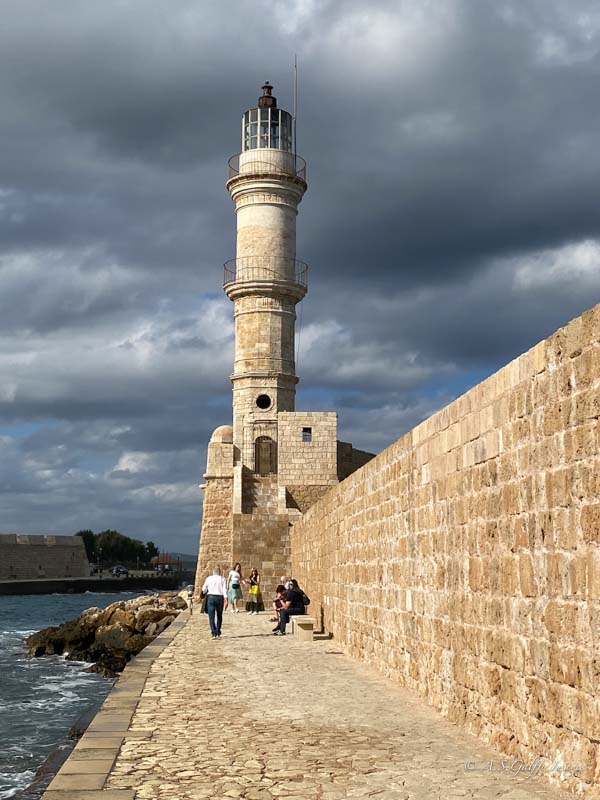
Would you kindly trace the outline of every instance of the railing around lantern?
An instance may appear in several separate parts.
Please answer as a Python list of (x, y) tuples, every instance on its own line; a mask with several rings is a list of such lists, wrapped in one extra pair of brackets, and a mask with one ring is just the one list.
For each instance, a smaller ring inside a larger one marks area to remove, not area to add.
[[(265, 148), (248, 151), (232, 156), (228, 162), (228, 180), (243, 175), (277, 175), (294, 176), (306, 181), (306, 163), (304, 159), (286, 151), (274, 150)], [(257, 154), (251, 158), (248, 153)], [(240, 157), (243, 156), (243, 161), (240, 165)]]
[(272, 256), (247, 256), (227, 261), (224, 265), (224, 285), (234, 282), (267, 281), (289, 281), (307, 287), (308, 271), (308, 265), (301, 261), (291, 258)]

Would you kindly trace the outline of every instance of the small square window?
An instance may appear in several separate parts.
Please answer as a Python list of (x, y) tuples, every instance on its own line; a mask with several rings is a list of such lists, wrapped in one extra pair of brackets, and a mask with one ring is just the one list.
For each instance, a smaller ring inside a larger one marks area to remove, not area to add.
[(305, 442), (311, 442), (312, 440), (312, 428), (310, 427), (304, 427), (302, 430), (302, 441)]

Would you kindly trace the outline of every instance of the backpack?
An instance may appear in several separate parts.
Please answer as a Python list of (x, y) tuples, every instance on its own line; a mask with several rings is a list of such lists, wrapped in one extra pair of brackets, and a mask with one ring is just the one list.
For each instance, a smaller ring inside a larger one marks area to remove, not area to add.
[(302, 601), (304, 605), (304, 606), (308, 606), (310, 603), (311, 602), (309, 597), (303, 592), (301, 592), (302, 596)]

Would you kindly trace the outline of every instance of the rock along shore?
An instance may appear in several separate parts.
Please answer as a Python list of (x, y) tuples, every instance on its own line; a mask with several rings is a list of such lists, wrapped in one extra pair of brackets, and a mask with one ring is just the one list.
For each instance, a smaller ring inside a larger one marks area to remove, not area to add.
[(104, 609), (93, 607), (86, 610), (77, 617), (62, 624), (44, 629), (28, 637), (25, 643), (29, 655), (36, 657), (47, 655), (63, 655), (73, 660), (92, 662), (90, 670), (108, 677), (114, 677), (123, 670), (128, 661), (145, 647), (168, 626), (187, 605), (186, 599), (175, 593), (163, 593), (158, 595), (149, 595), (113, 603)]

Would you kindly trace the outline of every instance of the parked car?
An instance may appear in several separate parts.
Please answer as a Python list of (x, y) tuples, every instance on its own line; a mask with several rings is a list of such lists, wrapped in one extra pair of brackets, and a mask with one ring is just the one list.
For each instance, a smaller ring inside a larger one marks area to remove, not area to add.
[(128, 568), (123, 565), (117, 565), (112, 568), (111, 573), (114, 577), (127, 577), (129, 572)]

